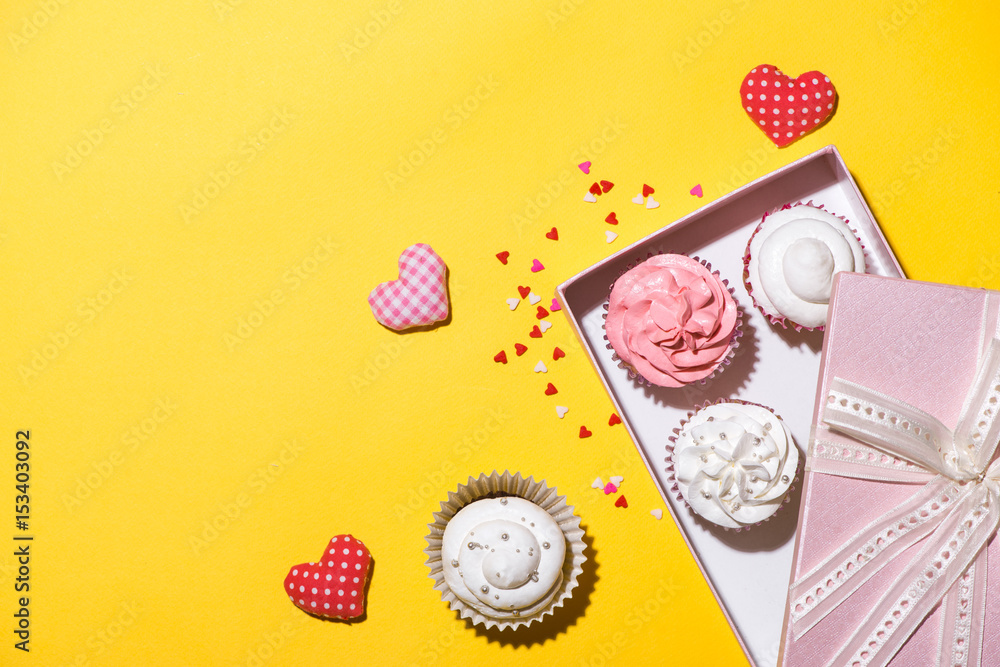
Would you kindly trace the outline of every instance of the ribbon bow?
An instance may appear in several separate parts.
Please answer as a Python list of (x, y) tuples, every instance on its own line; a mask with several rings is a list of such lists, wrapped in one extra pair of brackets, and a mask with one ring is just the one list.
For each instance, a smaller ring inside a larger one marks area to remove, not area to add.
[(791, 585), (790, 619), (793, 636), (798, 640), (907, 548), (923, 541), (922, 547), (828, 664), (866, 667), (886, 665), (937, 605), (942, 604), (939, 665), (977, 665), (981, 664), (986, 593), (986, 545), (1000, 527), (1000, 459), (993, 461), (1000, 437), (1000, 340), (993, 339), (984, 355), (954, 432), (928, 413), (897, 399), (838, 377), (831, 381), (822, 418), (829, 427), (857, 440), (849, 447), (814, 438), (811, 455), (814, 470), (851, 477), (900, 481), (931, 479), (914, 495), (857, 533), (815, 568)]

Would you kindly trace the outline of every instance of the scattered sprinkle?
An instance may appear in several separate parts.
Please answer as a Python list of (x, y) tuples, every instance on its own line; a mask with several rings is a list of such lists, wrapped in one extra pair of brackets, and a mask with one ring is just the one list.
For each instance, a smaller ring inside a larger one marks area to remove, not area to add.
[(626, 499), (624, 495), (620, 495), (615, 502), (615, 507), (627, 508), (628, 504)]
[(547, 373), (547, 368), (541, 359), (534, 368), (534, 372), (539, 373)]
[(592, 162), (586, 161), (578, 165), (578, 166), (584, 174), (589, 174)]
[(581, 439), (590, 437), (593, 433), (587, 429), (586, 426), (580, 426), (579, 436)]
[(605, 180), (601, 180), (600, 185), (603, 193), (607, 193), (614, 187), (614, 183)]
[(648, 197), (655, 192), (654, 188), (645, 183), (643, 184), (642, 195), (644, 197)]
[(559, 392), (556, 388), (552, 383), (548, 383), (544, 393), (549, 396), (554, 395)]
[(501, 350), (498, 354), (493, 357), (494, 361), (498, 363), (507, 364), (508, 361), (505, 350)]
[(514, 311), (520, 303), (520, 299), (516, 298), (508, 298), (506, 301), (511, 311)]
[(558, 347), (555, 347), (553, 351), (553, 360), (558, 360), (558, 359), (566, 356), (564, 352)]
[(634, 203), (640, 205), (644, 204), (644, 199), (643, 195), (640, 193), (630, 200)]
[(592, 203), (596, 203), (597, 199), (596, 198), (592, 193), (588, 192), (587, 192), (584, 197), (584, 201), (587, 202)]
[(509, 251), (503, 251), (495, 255), (502, 264), (507, 265), (509, 256), (510, 255)]
[(703, 193), (702, 186), (698, 183), (695, 187), (690, 190), (690, 194), (695, 196), (699, 198), (703, 198)]
[(556, 227), (553, 227), (550, 231), (545, 234), (546, 238), (553, 240), (558, 240), (558, 232)]
[(525, 298), (530, 294), (531, 290), (532, 289), (528, 286), (518, 286), (518, 292), (523, 300)]
[(615, 212), (611, 212), (604, 220), (609, 224), (616, 225), (620, 223), (617, 218)]
[(537, 306), (536, 317), (538, 319), (542, 319), (548, 316), (550, 314), (542, 305)]
[(557, 298), (553, 298), (552, 303), (550, 307), (550, 311), (554, 312), (559, 311), (562, 309), (561, 305), (558, 300)]
[(552, 327), (552, 323), (546, 320), (542, 320), (538, 325), (541, 329), (539, 330), (543, 333)]
[(568, 411), (569, 408), (564, 406), (556, 406), (556, 411), (559, 418), (562, 419)]
[(620, 488), (623, 482), (623, 476), (611, 476), (609, 479), (615, 486)]
[(515, 347), (515, 351), (517, 356), (522, 356), (526, 352), (528, 348), (520, 343), (516, 343), (514, 347)]
[(623, 423), (617, 413), (612, 413), (611, 417), (610, 417), (608, 422), (609, 426), (612, 426)]
[(597, 477), (591, 485), (592, 488), (597, 489), (602, 489), (604, 485), (604, 483), (601, 477)]
[(537, 272), (542, 270), (545, 268), (539, 260), (534, 259), (531, 267), (531, 272)]
[(604, 486), (603, 490), (606, 496), (615, 493), (618, 489), (613, 483), (609, 482)]
[(536, 294), (532, 292), (528, 295), (528, 297), (529, 303), (533, 305), (537, 303), (541, 300), (541, 297)]
[(610, 230), (606, 230), (605, 233), (606, 238), (606, 242), (610, 244), (618, 238), (618, 234)]
[(602, 195), (602, 189), (600, 183), (594, 182), (589, 189), (590, 193), (596, 196)]
[(649, 513), (657, 520), (658, 520), (662, 519), (662, 515), (663, 515), (662, 509), (654, 509)]
[(660, 204), (651, 196), (647, 199), (646, 206), (647, 209), (653, 209), (658, 208)]
[(529, 337), (536, 338), (542, 338), (542, 331), (540, 330), (538, 325), (535, 325), (529, 333)]

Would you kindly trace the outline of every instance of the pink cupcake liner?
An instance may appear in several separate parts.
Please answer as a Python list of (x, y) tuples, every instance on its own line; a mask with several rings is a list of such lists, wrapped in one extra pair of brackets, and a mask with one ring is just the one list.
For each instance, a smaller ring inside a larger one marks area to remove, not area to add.
[(752, 301), (754, 307), (773, 325), (779, 325), (786, 330), (791, 325), (796, 332), (805, 331), (824, 331), (826, 326), (812, 327), (805, 327), (782, 315), (776, 315), (766, 312), (756, 299), (753, 293), (753, 287), (749, 280), (750, 247), (754, 237), (761, 229), (767, 217), (781, 210), (787, 210), (800, 205), (809, 206), (816, 209), (822, 210), (844, 221), (861, 245), (867, 263), (868, 259), (864, 244), (857, 232), (846, 217), (837, 215), (826, 209), (823, 205), (815, 203), (811, 200), (804, 203), (800, 200), (794, 204), (787, 203), (764, 213), (761, 219), (748, 240), (743, 257), (743, 267), (742, 280), (745, 288)]
[[(699, 411), (712, 405), (727, 403), (756, 406), (772, 412), (778, 419), (783, 421), (780, 415), (770, 407), (762, 404), (738, 399), (720, 398), (713, 401), (707, 400), (687, 413), (686, 418), (682, 419), (679, 425), (673, 429), (666, 446), (665, 469), (669, 491), (679, 502), (683, 504), (692, 515), (716, 528), (720, 528), (728, 532), (737, 532), (748, 531), (753, 527), (761, 525), (776, 517), (790, 501), (804, 469), (804, 456), (800, 450), (795, 474), (782, 502), (776, 511), (770, 516), (761, 521), (735, 528), (720, 525), (702, 517), (690, 506), (680, 491), (675, 475), (673, 456), (676, 439), (690, 418)], [(793, 439), (791, 445), (796, 446)]]
[[(612, 351), (612, 360), (616, 362), (618, 367), (628, 372), (630, 378), (640, 386), (672, 388), (680, 388), (697, 383), (703, 385), (723, 372), (731, 363), (740, 344), (740, 339), (743, 334), (742, 326), (743, 322), (743, 309), (735, 295), (734, 288), (729, 285), (728, 279), (721, 278), (719, 272), (713, 270), (710, 262), (694, 255), (685, 255), (701, 264), (717, 279), (727, 288), (736, 306), (737, 316), (729, 343), (730, 347), (725, 357), (719, 361), (711, 373), (700, 379), (675, 386), (660, 385), (645, 378), (634, 368), (622, 360), (614, 349), (605, 333), (603, 337), (605, 341), (607, 349)], [(680, 253), (650, 252), (643, 258), (637, 258), (635, 262), (627, 265), (619, 274), (619, 278), (632, 269), (653, 257), (664, 254), (678, 254)], [(609, 308), (609, 299), (603, 303), (604, 312), (602, 318), (606, 321)], [(609, 288), (609, 295), (614, 286), (614, 282)], [(606, 328), (604, 323), (601, 328)]]

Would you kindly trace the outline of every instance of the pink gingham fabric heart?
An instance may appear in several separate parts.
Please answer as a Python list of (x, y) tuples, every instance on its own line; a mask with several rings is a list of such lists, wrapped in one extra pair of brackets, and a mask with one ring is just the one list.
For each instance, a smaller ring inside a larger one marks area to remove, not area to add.
[(368, 300), (376, 320), (388, 328), (399, 330), (431, 324), (446, 319), (449, 313), (449, 307), (446, 283), (446, 265), (428, 244), (418, 243), (405, 249), (399, 257), (399, 276), (397, 280), (381, 283), (370, 294)]

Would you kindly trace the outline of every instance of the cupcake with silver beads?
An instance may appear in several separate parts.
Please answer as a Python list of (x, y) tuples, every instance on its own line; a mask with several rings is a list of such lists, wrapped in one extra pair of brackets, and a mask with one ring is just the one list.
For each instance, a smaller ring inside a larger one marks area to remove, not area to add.
[(528, 625), (550, 613), (570, 597), (586, 559), (580, 519), (566, 502), (544, 483), (510, 473), (479, 476), (457, 489), (434, 515), (435, 522), (429, 525), (427, 560), (435, 586), (452, 608), (460, 610), (460, 616), (487, 627), (514, 628)]
[(674, 482), (673, 491), (699, 516), (726, 529), (742, 530), (769, 520), (787, 499), (798, 472), (799, 452), (786, 425), (773, 411), (763, 406), (742, 401), (725, 399), (703, 406), (689, 416), (674, 433), (668, 447), (668, 471)]

